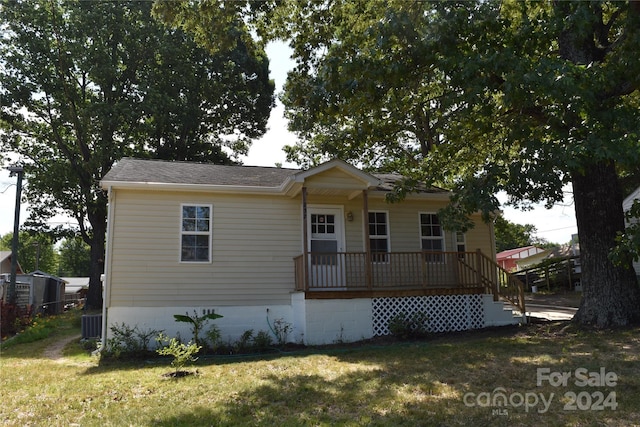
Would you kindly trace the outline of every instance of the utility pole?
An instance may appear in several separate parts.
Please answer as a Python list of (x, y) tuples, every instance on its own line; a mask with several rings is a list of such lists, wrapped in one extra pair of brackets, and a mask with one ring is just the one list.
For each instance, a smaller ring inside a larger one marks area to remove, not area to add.
[(23, 167), (20, 165), (15, 165), (7, 168), (10, 172), (10, 176), (17, 175), (16, 199), (15, 206), (14, 227), (12, 243), (11, 268), (10, 277), (10, 284), (7, 297), (8, 301), (8, 304), (16, 304), (17, 300), (16, 285), (17, 264), (18, 252), (18, 242), (20, 213), (21, 195), (22, 187)]

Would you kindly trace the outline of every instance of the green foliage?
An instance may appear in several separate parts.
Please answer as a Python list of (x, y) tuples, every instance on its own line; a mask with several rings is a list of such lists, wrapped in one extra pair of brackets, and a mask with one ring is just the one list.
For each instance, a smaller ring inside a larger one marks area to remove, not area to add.
[(254, 336), (254, 332), (251, 328), (250, 330), (246, 330), (234, 344), (234, 348), (237, 353), (241, 353), (245, 352), (251, 348), (251, 344), (253, 340)]
[(264, 133), (273, 102), (274, 86), (268, 75), (268, 60), (262, 49), (248, 44), (245, 37), (215, 55), (200, 47), (183, 31), (168, 28), (151, 17), (152, 2), (91, 2), (54, 0), (49, 2), (16, 1), (3, 3), (0, 21), (3, 32), (0, 44), (2, 90), (0, 94), (2, 151), (17, 153), (25, 163), (26, 197), (30, 204), (30, 226), (39, 231), (54, 214), (63, 213), (77, 220), (77, 231), (91, 247), (91, 271), (87, 306), (98, 307), (102, 304), (99, 276), (103, 271), (107, 203), (106, 194), (95, 186), (116, 161), (125, 156), (228, 163), (239, 154), (247, 151), (250, 141)]
[(75, 237), (67, 238), (62, 241), (59, 251), (59, 275), (63, 277), (85, 277), (89, 276), (90, 270), (90, 246), (79, 237)]
[(163, 347), (158, 348), (156, 351), (160, 356), (172, 356), (173, 360), (171, 364), (175, 369), (174, 375), (178, 376), (179, 374), (187, 364), (197, 361), (197, 357), (194, 356), (200, 351), (201, 346), (190, 342), (186, 344), (182, 343), (175, 338), (170, 338), (162, 333), (156, 337), (159, 344), (166, 343)]
[(7, 305), (0, 302), (0, 306), (2, 313), (2, 323), (3, 339), (8, 337), (4, 335), (6, 323), (12, 323), (15, 328), (12, 332), (17, 334), (2, 342), (1, 349), (5, 350), (15, 345), (36, 342), (50, 337), (66, 329), (72, 328), (79, 330), (80, 326), (80, 320), (82, 312), (78, 310), (71, 310), (61, 314), (50, 316), (37, 315), (31, 318), (28, 313), (19, 310), (12, 316), (7, 309)]
[(217, 314), (214, 312), (207, 312), (203, 311), (202, 315), (199, 315), (195, 309), (192, 317), (187, 314), (183, 315), (179, 314), (175, 314), (174, 318), (177, 322), (181, 322), (190, 323), (193, 336), (196, 344), (200, 346), (199, 334), (202, 329), (209, 320), (213, 320), (224, 317), (221, 315)]
[[(49, 235), (40, 233), (33, 233), (22, 231), (19, 236), (18, 261), (24, 272), (27, 273), (38, 270), (54, 275), (58, 274), (58, 255), (54, 248), (52, 239)], [(0, 237), (0, 250), (11, 250), (12, 244), (13, 232)]]
[(509, 249), (513, 249), (533, 245), (535, 239), (536, 227), (530, 224), (524, 224), (524, 225), (512, 223), (500, 215), (495, 218), (494, 226), (496, 243), (496, 251), (499, 252)]
[[(290, 39), (298, 65), (288, 78), (283, 99), (291, 129), (301, 137), (298, 144), (288, 148), (289, 159), (307, 165), (334, 157), (365, 163), (367, 167), (397, 171), (417, 180), (444, 185), (461, 195), (458, 206), (466, 212), (490, 212), (499, 207), (494, 196), (501, 189), (509, 193), (511, 205), (524, 206), (533, 201), (552, 203), (563, 199), (562, 186), (584, 165), (607, 159), (630, 167), (640, 160), (637, 144), (638, 102), (636, 77), (640, 69), (640, 59), (626, 62), (638, 46), (635, 23), (638, 18), (624, 3), (574, 3), (565, 10), (549, 3), (480, 1), (459, 3), (390, 1), (385, 3), (365, 2), (339, 2), (307, 4), (301, 14), (297, 2), (286, 2), (274, 23)], [(581, 32), (575, 27), (595, 33), (603, 45), (591, 46), (589, 62), (577, 62), (556, 48), (566, 32)]]
[(426, 337), (429, 333), (428, 327), (430, 319), (426, 313), (422, 312), (414, 312), (409, 314), (402, 312), (390, 318), (388, 326), (389, 332), (394, 336), (403, 340)]
[(292, 327), (291, 323), (287, 322), (284, 319), (280, 318), (275, 320), (274, 319), (272, 330), (274, 334), (278, 344), (281, 346), (287, 343), (289, 333), (292, 331)]
[[(351, 1), (319, 2), (284, 1), (271, 20), (277, 34), (289, 38), (297, 66), (289, 75), (282, 98), (290, 129), (300, 136), (296, 144), (287, 148), (288, 159), (307, 166), (335, 157), (362, 164), (367, 168), (402, 173), (410, 191), (417, 187), (411, 183), (435, 184), (455, 192), (448, 213), (456, 224), (463, 225), (462, 216), (481, 211), (486, 220), (500, 208), (496, 193), (505, 191), (509, 205), (526, 209), (534, 201), (550, 206), (564, 199), (563, 186), (572, 183), (582, 250), (594, 258), (584, 265), (585, 298), (593, 308), (582, 310), (576, 321), (601, 327), (627, 324), (637, 320), (640, 295), (635, 277), (611, 264), (608, 257), (615, 244), (615, 236), (624, 229), (619, 175), (633, 176), (640, 161), (640, 78), (640, 9), (630, 2), (596, 2), (476, 1), (457, 2), (392, 0), (387, 2)], [(611, 306), (618, 307), (614, 316), (607, 314)]]
[(103, 356), (113, 358), (132, 357), (147, 356), (150, 352), (150, 343), (152, 338), (162, 333), (162, 331), (150, 329), (146, 330), (139, 329), (137, 325), (132, 327), (124, 323), (120, 324), (116, 323), (110, 326), (111, 336), (107, 341), (104, 351)]
[(252, 338), (252, 343), (254, 348), (259, 351), (263, 351), (267, 349), (272, 346), (273, 340), (270, 334), (266, 331), (260, 331)]
[(205, 342), (212, 351), (216, 352), (218, 348), (222, 345), (222, 337), (220, 329), (217, 325), (211, 325), (205, 333)]

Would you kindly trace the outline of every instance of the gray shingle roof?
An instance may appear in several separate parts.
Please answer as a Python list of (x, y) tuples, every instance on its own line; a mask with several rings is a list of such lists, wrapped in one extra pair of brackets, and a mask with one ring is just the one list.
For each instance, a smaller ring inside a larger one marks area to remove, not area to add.
[[(279, 187), (290, 177), (302, 171), (297, 169), (251, 166), (235, 166), (188, 162), (124, 158), (115, 164), (102, 180), (104, 182), (166, 183), (171, 184), (218, 185), (257, 187)], [(398, 174), (371, 174), (380, 180), (379, 191), (392, 191), (396, 183), (403, 178)], [(438, 193), (446, 192), (446, 190), (434, 187), (428, 188), (420, 188), (419, 192)]]
[(209, 185), (229, 185), (267, 187), (278, 187), (290, 176), (294, 175), (300, 170), (271, 167), (241, 166), (234, 166), (187, 162), (152, 160), (144, 160), (128, 158), (122, 158), (105, 176), (102, 181), (159, 183)]

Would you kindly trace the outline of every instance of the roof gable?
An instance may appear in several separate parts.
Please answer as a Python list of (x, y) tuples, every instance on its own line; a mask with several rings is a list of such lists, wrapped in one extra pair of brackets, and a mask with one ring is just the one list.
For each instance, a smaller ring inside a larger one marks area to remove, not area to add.
[[(237, 166), (190, 162), (124, 158), (114, 165), (100, 182), (103, 189), (124, 188), (142, 190), (205, 191), (228, 193), (278, 194), (292, 196), (299, 194), (303, 186), (308, 186), (316, 191), (323, 191), (327, 194), (345, 193), (351, 197), (365, 189), (377, 190), (382, 193), (392, 191), (395, 185), (402, 177), (396, 174), (370, 174), (339, 159), (332, 160), (307, 170), (254, 166)], [(450, 193), (447, 191), (433, 187), (418, 190), (418, 193), (439, 193), (444, 196)]]
[(295, 181), (301, 183), (316, 176), (325, 175), (330, 171), (337, 171), (352, 178), (368, 188), (369, 187), (377, 186), (381, 183), (379, 179), (374, 176), (359, 169), (339, 159), (335, 159), (305, 171), (299, 172), (295, 175)]
[[(527, 246), (525, 247), (516, 248), (503, 251), (496, 254), (496, 259), (500, 260), (503, 259), (515, 258), (518, 259), (524, 258), (544, 251), (544, 249), (533, 246)], [(521, 256), (524, 252), (525, 256)]]
[[(3, 271), (2, 264), (5, 264), (5, 266), (9, 266), (11, 262), (11, 259), (12, 251), (0, 251), (0, 273), (8, 273), (11, 271)], [(17, 262), (16, 265), (16, 270), (17, 274), (22, 274), (23, 272), (19, 262)]]

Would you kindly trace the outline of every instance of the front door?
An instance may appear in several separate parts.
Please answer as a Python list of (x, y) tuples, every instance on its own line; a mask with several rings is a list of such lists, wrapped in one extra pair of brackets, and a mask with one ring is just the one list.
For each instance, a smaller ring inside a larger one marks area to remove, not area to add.
[(337, 289), (345, 287), (343, 271), (342, 267), (344, 258), (344, 234), (342, 209), (330, 207), (310, 207), (308, 221), (310, 277), (310, 287), (315, 288)]

